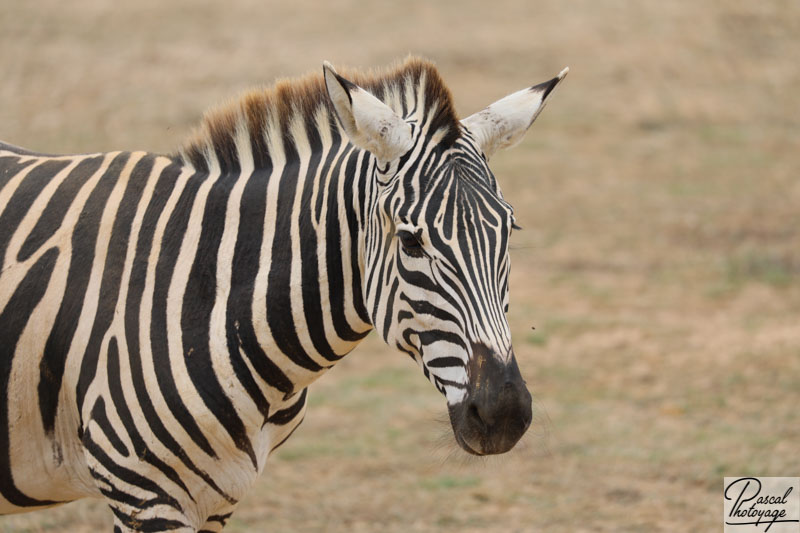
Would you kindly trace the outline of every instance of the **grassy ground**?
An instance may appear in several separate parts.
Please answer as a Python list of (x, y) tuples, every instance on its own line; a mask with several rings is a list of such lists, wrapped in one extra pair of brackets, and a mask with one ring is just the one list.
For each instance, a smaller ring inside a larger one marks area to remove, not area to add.
[[(470, 461), (453, 450), (443, 401), (407, 359), (370, 339), (311, 389), (311, 408), (305, 424), (275, 457), (267, 473), (234, 515), (229, 531), (475, 532), (480, 531), (719, 531), (722, 511), (721, 485), (723, 475), (800, 475), (800, 99), (800, 10), (794, 2), (610, 2), (414, 1), (374, 6), (355, 1), (313, 2), (123, 2), (6, 2), (0, 13), (0, 138), (38, 151), (73, 152), (123, 148), (171, 151), (207, 107), (249, 86), (319, 68), (323, 59), (364, 67), (384, 65), (411, 52), (434, 58), (452, 88), (464, 116), (514, 90), (548, 79), (567, 64), (572, 72), (520, 147), (495, 158), (493, 165), (525, 231), (514, 234), (511, 321), (521, 368), (536, 397), (537, 423), (519, 447), (505, 457)], [(109, 530), (110, 518), (100, 502), (80, 502), (50, 511), (0, 518), (0, 532)]]

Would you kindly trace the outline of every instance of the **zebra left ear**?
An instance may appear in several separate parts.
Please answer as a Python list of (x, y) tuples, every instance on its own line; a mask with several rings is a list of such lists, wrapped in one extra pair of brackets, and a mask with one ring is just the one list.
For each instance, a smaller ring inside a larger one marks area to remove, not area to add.
[(394, 160), (412, 148), (412, 131), (410, 126), (388, 106), (365, 90), (337, 74), (331, 64), (326, 61), (323, 65), (327, 91), (340, 123), (354, 145), (372, 153), (383, 163)]
[(503, 98), (484, 109), (460, 121), (473, 135), (488, 159), (499, 149), (510, 148), (520, 142), (528, 129), (540, 113), (553, 90), (563, 79), (570, 69), (565, 67), (558, 76), (548, 81), (517, 92)]

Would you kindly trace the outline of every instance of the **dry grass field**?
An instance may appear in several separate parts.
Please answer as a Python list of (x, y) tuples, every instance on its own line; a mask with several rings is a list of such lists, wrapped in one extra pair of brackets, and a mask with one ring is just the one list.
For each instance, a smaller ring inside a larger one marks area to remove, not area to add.
[[(322, 60), (362, 67), (383, 66), (412, 52), (434, 59), (451, 87), (463, 117), (508, 93), (551, 77), (567, 64), (572, 71), (519, 148), (495, 156), (492, 165), (525, 230), (514, 235), (510, 320), (521, 369), (536, 399), (535, 426), (510, 455), (482, 460), (466, 458), (452, 443), (444, 401), (407, 357), (384, 347), (374, 335), (311, 389), (309, 416), (293, 438), (275, 455), (265, 475), (235, 513), (226, 532), (628, 532), (721, 531), (724, 475), (800, 476), (800, 3), (776, 0), (639, 2), (551, 1), (332, 2), (200, 1), (3, 0), (0, 22), (0, 139), (45, 153), (125, 149), (174, 150), (207, 108), (251, 86), (320, 69)], [(0, 532), (110, 532), (111, 517), (101, 502), (85, 501), (42, 512), (0, 518)]]

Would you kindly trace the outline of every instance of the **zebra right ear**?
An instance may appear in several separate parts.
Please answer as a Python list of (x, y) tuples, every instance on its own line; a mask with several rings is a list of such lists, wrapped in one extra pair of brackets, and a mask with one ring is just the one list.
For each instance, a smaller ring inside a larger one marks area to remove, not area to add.
[(372, 153), (383, 163), (394, 160), (412, 148), (412, 128), (388, 106), (365, 90), (337, 74), (331, 64), (326, 61), (323, 65), (325, 81), (328, 94), (340, 123), (353, 144)]

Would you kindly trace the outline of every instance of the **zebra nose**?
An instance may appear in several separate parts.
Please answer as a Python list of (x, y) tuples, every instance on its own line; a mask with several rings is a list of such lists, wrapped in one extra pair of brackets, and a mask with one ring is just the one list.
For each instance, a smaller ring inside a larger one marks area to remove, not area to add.
[(504, 361), (497, 357), (485, 358), (476, 364), (480, 371), (470, 373), (472, 378), (465, 398), (460, 404), (450, 408), (450, 416), (457, 442), (468, 452), (479, 455), (504, 453), (512, 448), (524, 434), (530, 425), (532, 417), (532, 399), (519, 372), (513, 353), (508, 360)]
[(508, 452), (527, 431), (532, 419), (531, 396), (521, 380), (517, 382), (508, 381), (486, 394), (479, 394), (468, 399), (463, 423), (460, 429), (463, 435), (468, 437), (469, 448), (482, 454), (496, 454)]

